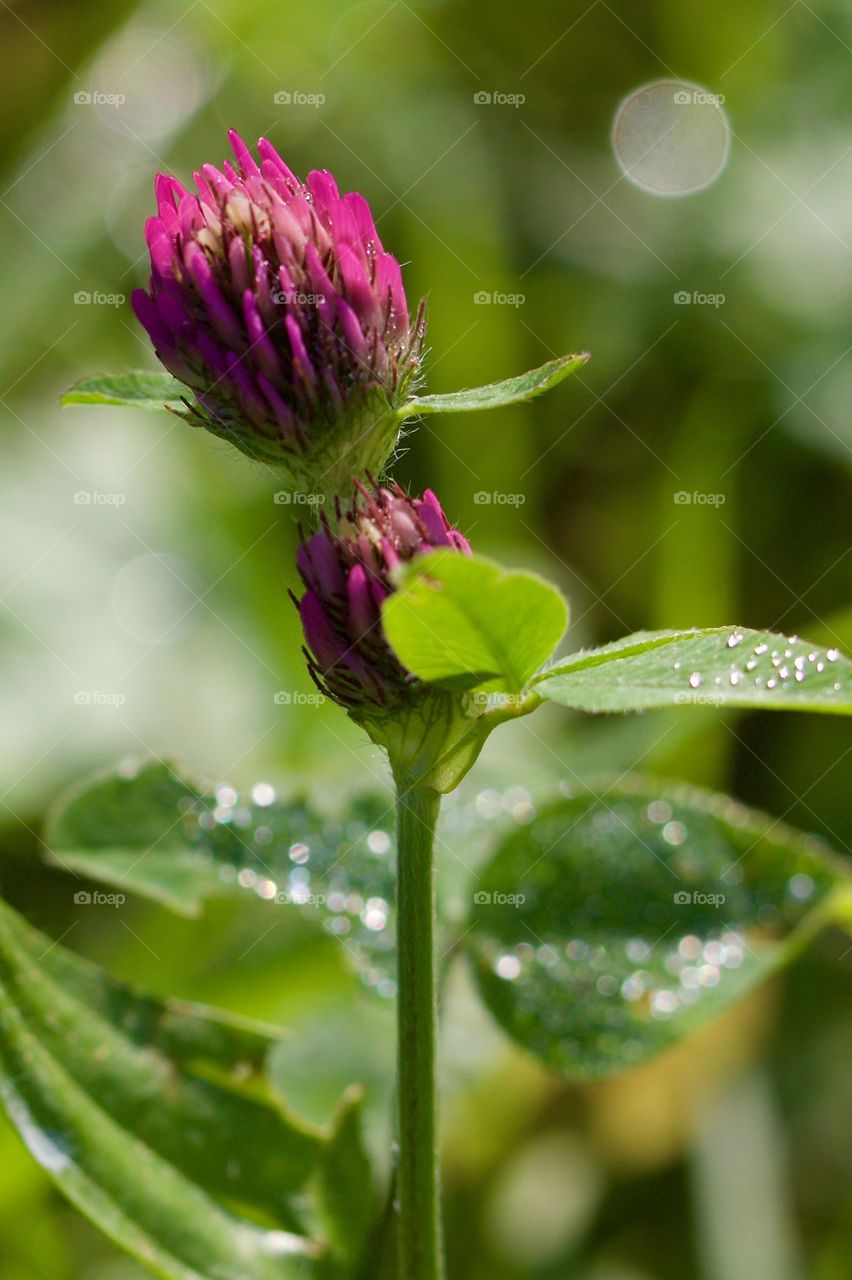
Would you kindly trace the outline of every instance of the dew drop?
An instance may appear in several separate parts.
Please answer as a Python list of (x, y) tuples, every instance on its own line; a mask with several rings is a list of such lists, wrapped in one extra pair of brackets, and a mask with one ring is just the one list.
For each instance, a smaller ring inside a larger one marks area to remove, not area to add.
[(508, 981), (512, 981), (520, 976), (522, 966), (518, 957), (510, 954), (507, 954), (499, 957), (495, 963), (494, 968), (495, 973), (501, 978)]
[(815, 888), (813, 879), (807, 874), (800, 873), (795, 875), (790, 879), (788, 887), (790, 892), (793, 897), (799, 900), (805, 900), (812, 896)]
[(674, 992), (667, 990), (660, 990), (655, 993), (651, 1001), (651, 1011), (652, 1015), (658, 1018), (663, 1018), (667, 1017), (677, 1009), (679, 1004), (678, 997)]

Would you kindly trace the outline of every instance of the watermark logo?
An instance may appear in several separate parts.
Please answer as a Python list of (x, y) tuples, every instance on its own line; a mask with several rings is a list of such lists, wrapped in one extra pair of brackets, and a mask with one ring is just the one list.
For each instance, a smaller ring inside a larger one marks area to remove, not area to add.
[(73, 496), (74, 505), (85, 506), (112, 506), (117, 508), (123, 506), (127, 499), (124, 493), (108, 493), (97, 491), (76, 491)]
[(295, 505), (318, 506), (325, 504), (326, 498), (325, 494), (299, 491), (279, 490), (274, 493), (273, 500), (276, 505)]
[(474, 905), (505, 905), (518, 907), (524, 904), (527, 898), (521, 893), (510, 893), (483, 891), (478, 891), (473, 894)]
[(726, 503), (726, 495), (722, 493), (715, 493), (695, 491), (676, 491), (673, 496), (674, 505), (688, 505), (720, 507)]
[(721, 106), (726, 102), (725, 94), (717, 94), (698, 89), (694, 90), (681, 89), (673, 92), (673, 102), (677, 105), (698, 105)]
[(473, 496), (474, 505), (489, 505), (521, 507), (526, 501), (526, 495), (522, 493), (511, 493), (500, 491), (476, 491)]
[(75, 92), (73, 96), (74, 104), (80, 106), (108, 106), (116, 108), (120, 107), (126, 103), (126, 95), (119, 93), (111, 93), (98, 90), (89, 91), (81, 90)]
[(119, 293), (108, 293), (100, 291), (91, 291), (81, 290), (74, 293), (73, 300), (75, 305), (86, 305), (119, 307), (124, 305), (126, 301), (126, 295)]
[(489, 305), (519, 307), (524, 305), (527, 297), (521, 293), (506, 293), (499, 291), (480, 290), (474, 293), (473, 298), (474, 305)]
[(680, 290), (673, 295), (673, 300), (676, 305), (687, 305), (710, 306), (717, 308), (725, 304), (727, 296), (722, 293), (705, 293), (698, 291), (692, 291)]
[(108, 905), (116, 907), (122, 906), (126, 901), (126, 895), (119, 893), (108, 893), (97, 891), (79, 890), (74, 893), (73, 900), (75, 905)]
[(311, 693), (296, 691), (279, 690), (273, 694), (273, 704), (281, 706), (318, 706), (327, 701), (326, 697), (319, 692)]
[(675, 704), (680, 705), (719, 707), (725, 706), (726, 700), (721, 693), (708, 692), (704, 693), (692, 692), (680, 692), (675, 695)]
[(281, 892), (277, 893), (274, 900), (278, 905), (309, 906), (323, 907), (326, 902), (326, 896), (322, 894), (316, 894), (297, 888), (289, 892)]
[(470, 695), (473, 706), (484, 709), (497, 708), (517, 708), (522, 706), (526, 699), (526, 695), (522, 693), (512, 693), (490, 692), (479, 690)]
[(726, 900), (725, 894), (719, 893), (705, 893), (701, 891), (694, 891), (680, 890), (673, 893), (673, 901), (675, 905), (704, 905), (716, 907), (722, 906)]
[(274, 290), (271, 297), (275, 303), (281, 305), (310, 306), (319, 306), (324, 304), (326, 300), (325, 295), (321, 293), (305, 292), (294, 290)]
[(273, 95), (273, 104), (279, 106), (305, 106), (318, 108), (324, 105), (326, 101), (326, 95), (320, 92), (307, 92), (300, 90), (278, 90)]
[(499, 90), (483, 91), (473, 93), (473, 103), (478, 106), (488, 105), (507, 106), (518, 108), (526, 102), (526, 95), (520, 92), (510, 93)]
[(74, 693), (73, 698), (74, 705), (85, 706), (109, 706), (118, 707), (126, 704), (126, 696), (120, 693), (115, 693), (99, 691), (81, 690)]

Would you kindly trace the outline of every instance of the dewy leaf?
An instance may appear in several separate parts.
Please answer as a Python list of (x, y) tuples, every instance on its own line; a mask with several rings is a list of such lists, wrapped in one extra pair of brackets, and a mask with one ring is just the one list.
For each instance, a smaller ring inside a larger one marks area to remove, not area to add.
[(80, 786), (61, 800), (50, 818), (45, 840), (52, 857), (64, 868), (107, 883), (125, 892), (139, 892), (182, 914), (197, 915), (206, 898), (227, 895), (263, 900), (269, 912), (295, 912), (316, 920), (337, 936), (345, 934), (347, 955), (364, 959), (363, 971), (372, 985), (382, 985), (392, 960), (394, 820), (388, 801), (380, 796), (361, 798), (339, 817), (321, 819), (303, 800), (279, 801), (270, 785), (258, 784), (247, 795), (223, 785), (210, 795), (202, 793), (165, 762), (128, 763)]
[(285, 1280), (315, 1276), (326, 1248), (305, 1231), (306, 1191), (323, 1166), (328, 1150), (341, 1139), (290, 1120), (263, 1073), (264, 1054), (276, 1037), (203, 1008), (147, 996), (115, 981), (30, 928), (12, 910), (0, 904), (0, 1084), (7, 1112), (30, 1151), (74, 1204), (119, 1244), (162, 1275), (181, 1280)]
[(192, 394), (180, 383), (167, 373), (154, 371), (133, 371), (121, 374), (103, 374), (87, 377), (72, 386), (61, 398), (60, 403), (64, 406), (78, 404), (99, 404), (161, 410), (166, 408), (179, 413), (185, 413), (187, 409), (186, 399)]
[(385, 602), (381, 616), (386, 636), (404, 666), (425, 681), (451, 687), (519, 694), (564, 635), (568, 615), (567, 604), (558, 589), (532, 573), (505, 570), (487, 558), (440, 551), (416, 558), (403, 572), (397, 590)]
[(667, 786), (652, 779), (629, 777), (561, 800), (506, 838), (476, 884), (471, 927), (465, 938), (487, 1006), (510, 1034), (559, 1073), (581, 1080), (605, 1076), (639, 1063), (697, 1029), (779, 969), (822, 921), (839, 915), (849, 892), (849, 874), (826, 846), (732, 800), (684, 785)]
[(825, 649), (798, 638), (735, 627), (675, 632), (637, 633), (613, 644), (574, 655), (543, 672), (534, 685), (538, 696), (587, 712), (620, 712), (685, 705), (732, 706), (852, 714), (852, 662), (835, 648)]
[(495, 408), (527, 400), (546, 391), (583, 366), (590, 359), (587, 352), (562, 356), (524, 374), (479, 387), (451, 393), (415, 396), (401, 410), (404, 415), (446, 412), (465, 412)]

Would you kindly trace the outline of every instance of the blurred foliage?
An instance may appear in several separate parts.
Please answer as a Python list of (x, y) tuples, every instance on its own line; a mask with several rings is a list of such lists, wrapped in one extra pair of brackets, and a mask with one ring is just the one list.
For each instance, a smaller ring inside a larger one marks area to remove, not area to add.
[[(295, 1105), (316, 1117), (351, 1079), (371, 1084), (373, 1141), (386, 1137), (391, 1021), (370, 1013), (334, 938), (264, 932), (259, 909), (219, 902), (198, 922), (179, 921), (150, 906), (75, 909), (72, 880), (39, 861), (38, 830), (57, 789), (121, 755), (175, 752), (213, 780), (309, 787), (317, 803), (386, 778), (379, 756), (333, 708), (272, 701), (275, 691), (308, 692), (291, 603), (293, 532), (273, 501), (275, 477), (179, 422), (119, 410), (57, 409), (59, 392), (87, 372), (153, 364), (127, 306), (74, 301), (79, 294), (125, 295), (145, 277), (142, 232), (158, 167), (186, 176), (202, 159), (222, 159), (227, 126), (270, 136), (297, 172), (323, 166), (371, 200), (386, 244), (405, 262), (409, 296), (429, 296), (430, 392), (448, 391), (516, 373), (568, 350), (591, 349), (591, 365), (548, 397), (492, 414), (425, 419), (398, 469), (406, 483), (430, 484), (480, 551), (554, 576), (573, 601), (572, 649), (646, 627), (747, 623), (852, 648), (849, 541), (849, 206), (850, 11), (837, 0), (688, 6), (668, 0), (545, 0), (529, 12), (506, 0), (322, 0), (285, 10), (256, 0), (167, 4), (111, 0), (11, 0), (0, 7), (5, 110), (0, 117), (2, 261), (2, 601), (4, 716), (0, 733), (2, 891), (44, 930), (124, 976), (295, 1027), (279, 1069)], [(561, 1086), (513, 1049), (475, 1007), (461, 967), (446, 995), (445, 1078), (451, 1275), (469, 1280), (794, 1280), (842, 1280), (851, 1245), (848, 957), (839, 935), (825, 935), (781, 986), (764, 990), (691, 1043), (623, 1078), (584, 1089)], [(495, 737), (476, 772), (480, 804), (514, 806), (588, 770), (637, 766), (724, 788), (845, 850), (850, 836), (848, 749), (840, 720), (697, 711), (593, 722), (552, 709)], [(617, 103), (638, 85), (675, 74), (724, 94), (733, 137), (729, 165), (713, 187), (689, 199), (657, 201), (620, 178), (608, 137)], [(6, 1129), (0, 1138), (0, 1280), (132, 1280), (142, 1274), (60, 1200)], [(725, 294), (721, 307), (675, 305), (677, 291)], [(676, 504), (676, 491), (722, 493), (723, 505)], [(476, 104), (475, 93), (524, 94), (522, 106)], [(476, 303), (478, 291), (525, 295), (520, 306)], [(321, 106), (276, 103), (279, 93), (325, 95)], [(124, 95), (121, 106), (75, 101), (75, 94)], [(123, 702), (77, 701), (79, 693), (121, 695)], [(493, 493), (520, 495), (514, 506), (476, 498)]]

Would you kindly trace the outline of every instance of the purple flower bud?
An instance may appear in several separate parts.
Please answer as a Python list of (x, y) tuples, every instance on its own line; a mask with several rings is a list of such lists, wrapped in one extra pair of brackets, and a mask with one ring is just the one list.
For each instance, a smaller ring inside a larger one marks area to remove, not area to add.
[(300, 183), (266, 138), (258, 141), (259, 164), (236, 133), (229, 134), (238, 167), (205, 165), (195, 176), (196, 191), (189, 191), (176, 180), (160, 173), (154, 182), (159, 213), (145, 225), (152, 268), (149, 289), (134, 292), (132, 305), (165, 367), (195, 394), (187, 416), (257, 459), (287, 466), (296, 481), (330, 492), (348, 486), (351, 475), (381, 470), (395, 445), (399, 427), (398, 411), (418, 373), (424, 330), (423, 307), (410, 318), (398, 262), (384, 251), (366, 201), (356, 192), (341, 196), (330, 173), (312, 172)]
[(381, 603), (393, 589), (392, 572), (396, 567), (436, 548), (451, 548), (470, 555), (470, 547), (463, 535), (451, 527), (435, 494), (428, 490), (421, 499), (409, 498), (397, 485), (364, 487), (359, 482), (353, 507), (344, 512), (337, 503), (335, 524), (323, 518), (320, 529), (302, 543), (297, 554), (297, 566), (306, 590), (298, 604), (304, 632), (309, 670), (323, 693), (353, 711), (370, 704), (390, 708), (416, 692), (418, 681), (400, 663), (385, 640), (381, 624)]

